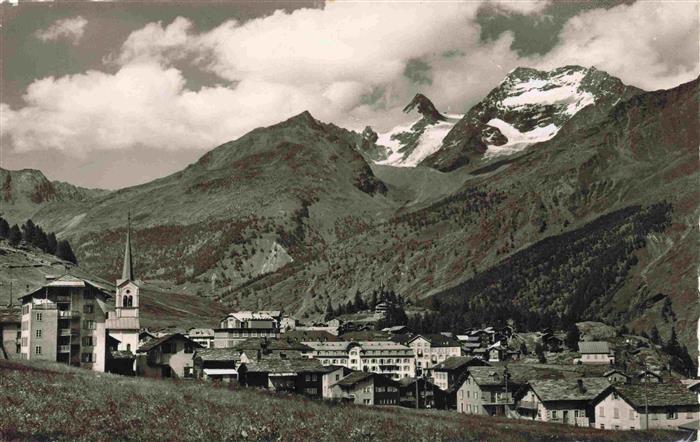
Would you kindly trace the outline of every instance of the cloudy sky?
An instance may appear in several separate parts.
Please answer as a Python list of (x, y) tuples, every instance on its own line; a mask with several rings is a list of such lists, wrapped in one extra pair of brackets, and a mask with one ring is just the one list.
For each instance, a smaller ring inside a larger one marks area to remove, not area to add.
[(256, 127), (273, 124), (307, 109), (318, 119), (356, 130), (370, 125), (380, 132), (415, 118), (400, 111), (416, 92), (427, 94), (442, 111), (462, 113), (477, 102), (514, 67), (525, 66), (547, 69), (569, 64), (594, 66), (645, 90), (673, 87), (699, 76), (697, 1), (616, 1), (576, 2), (475, 0), (466, 2), (289, 2), (181, 3), (152, 5), (145, 3), (2, 3), (0, 126), (0, 165), (7, 169), (38, 168), (50, 178), (90, 187), (117, 188), (138, 184), (179, 170), (215, 146), (238, 137)]

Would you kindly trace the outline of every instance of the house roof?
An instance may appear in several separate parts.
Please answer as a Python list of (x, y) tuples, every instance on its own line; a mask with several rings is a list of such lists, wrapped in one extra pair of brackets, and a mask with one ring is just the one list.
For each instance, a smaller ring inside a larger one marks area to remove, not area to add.
[(138, 352), (146, 352), (151, 350), (172, 339), (177, 338), (185, 340), (190, 342), (194, 346), (199, 348), (203, 347), (201, 345), (191, 340), (183, 334), (179, 333), (175, 333), (171, 334), (168, 334), (156, 339), (152, 339), (146, 342), (139, 347)]
[(446, 359), (442, 362), (436, 365), (431, 369), (434, 371), (449, 371), (458, 369), (463, 367), (476, 366), (489, 366), (490, 364), (486, 362), (479, 358), (470, 357), (466, 356), (458, 356), (456, 357), (450, 357)]
[(9, 309), (4, 309), (0, 310), (0, 324), (17, 324), (21, 323), (21, 319), (20, 314), (21, 312), (19, 308), (15, 308), (11, 309), (7, 308)]
[(276, 351), (286, 350), (311, 351), (311, 347), (302, 343), (284, 339), (251, 338), (249, 338), (235, 343), (233, 348), (240, 350), (262, 349), (264, 346), (267, 350)]
[(109, 352), (111, 359), (134, 359), (135, 355), (129, 350), (110, 350)]
[(338, 385), (342, 387), (351, 387), (359, 383), (367, 380), (375, 375), (375, 374), (371, 372), (356, 371), (349, 374), (333, 385)]
[(619, 374), (620, 374), (626, 377), (627, 378), (629, 378), (629, 375), (618, 369), (612, 369), (607, 371), (603, 374), (604, 378), (616, 373)]
[(285, 332), (282, 336), (286, 339), (289, 339), (295, 341), (301, 342), (310, 341), (320, 341), (322, 342), (327, 341), (333, 342), (341, 340), (337, 336), (332, 334), (327, 331), (323, 330), (293, 330)]
[(610, 346), (608, 342), (604, 341), (582, 341), (578, 343), (579, 349), (579, 353), (586, 354), (610, 354)]
[(431, 347), (460, 347), (461, 343), (454, 338), (439, 334), (414, 334), (408, 333), (406, 334), (398, 334), (390, 338), (392, 341), (401, 343), (405, 345), (419, 338), (423, 338), (431, 344)]
[[(565, 401), (587, 401), (592, 400), (599, 396), (610, 384), (606, 378), (583, 378), (579, 379), (562, 379), (534, 380), (529, 382), (530, 387), (542, 402)], [(579, 387), (580, 380), (583, 390)]]
[(190, 338), (195, 337), (214, 337), (214, 330), (210, 328), (193, 328), (188, 331), (188, 336), (189, 334)]
[[(43, 294), (43, 289), (46, 287), (84, 287), (87, 285), (91, 286), (97, 289), (107, 298), (111, 297), (110, 292), (113, 290), (110, 284), (101, 282), (97, 280), (98, 278), (80, 276), (69, 272), (62, 275), (49, 281), (43, 285), (19, 297), (20, 300), (37, 294)], [(75, 268), (70, 271), (76, 270)]]
[(698, 405), (697, 394), (689, 390), (683, 384), (669, 383), (656, 383), (641, 385), (638, 384), (614, 386), (614, 390), (635, 408), (644, 407), (648, 398), (648, 406)]
[(224, 320), (230, 317), (233, 317), (240, 321), (253, 320), (274, 320), (274, 317), (267, 312), (242, 311), (237, 312), (233, 312), (228, 314), (224, 319)]
[(359, 345), (363, 351), (372, 350), (395, 350), (412, 351), (410, 347), (391, 341), (362, 341), (358, 342), (354, 341), (350, 342), (346, 341), (338, 341), (336, 342), (303, 342), (308, 346), (317, 351), (330, 351), (334, 350), (339, 351), (346, 351), (351, 346)]
[(298, 358), (276, 359), (266, 358), (260, 360), (252, 361), (244, 364), (249, 372), (262, 372), (272, 374), (291, 374), (307, 372), (325, 372), (326, 370), (318, 359)]
[[(501, 366), (493, 366), (484, 367), (478, 366), (469, 368), (469, 373), (476, 383), (480, 386), (487, 386), (504, 385), (504, 375), (505, 367)], [(511, 372), (510, 382), (513, 382), (512, 374)]]
[(194, 357), (202, 360), (203, 361), (240, 361), (241, 357), (241, 353), (238, 349), (230, 348), (204, 348), (196, 350)]

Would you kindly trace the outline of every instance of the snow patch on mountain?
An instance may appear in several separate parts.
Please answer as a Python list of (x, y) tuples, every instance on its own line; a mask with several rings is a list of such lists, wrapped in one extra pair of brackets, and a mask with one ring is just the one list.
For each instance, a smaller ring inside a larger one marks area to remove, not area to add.
[(500, 145), (487, 145), (487, 150), (484, 154), (484, 159), (492, 158), (497, 156), (514, 154), (523, 150), (530, 145), (548, 140), (555, 136), (559, 129), (556, 125), (552, 124), (543, 127), (539, 127), (527, 132), (521, 132), (512, 125), (498, 118), (494, 118), (487, 122), (487, 125), (491, 126), (499, 130), (508, 140), (506, 144)]
[(377, 144), (387, 147), (391, 152), (385, 160), (378, 161), (377, 164), (399, 167), (415, 167), (424, 159), (440, 149), (443, 139), (461, 117), (461, 115), (454, 115), (446, 114), (446, 121), (439, 121), (434, 124), (427, 125), (419, 136), (415, 146), (412, 151), (408, 152), (404, 151), (405, 145), (397, 135), (410, 133), (420, 120), (408, 126), (399, 126), (388, 132), (379, 135)]
[(516, 110), (528, 106), (566, 105), (565, 112), (572, 116), (584, 107), (595, 102), (593, 94), (580, 90), (581, 83), (585, 76), (583, 71), (565, 73), (546, 79), (530, 79), (515, 86), (512, 91), (518, 94), (505, 98), (502, 102), (503, 106)]

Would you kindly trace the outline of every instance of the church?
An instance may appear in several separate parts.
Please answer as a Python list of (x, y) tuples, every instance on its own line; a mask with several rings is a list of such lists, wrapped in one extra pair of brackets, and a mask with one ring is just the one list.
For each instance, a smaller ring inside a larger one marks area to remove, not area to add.
[(27, 360), (42, 360), (59, 362), (96, 371), (106, 371), (124, 374), (134, 374), (135, 352), (139, 345), (140, 318), (139, 313), (141, 282), (134, 277), (129, 216), (127, 223), (127, 229), (123, 268), (121, 278), (117, 280), (114, 307), (110, 301), (113, 292), (109, 284), (84, 273), (76, 268), (60, 276), (47, 275), (44, 285), (21, 297), (21, 358)]

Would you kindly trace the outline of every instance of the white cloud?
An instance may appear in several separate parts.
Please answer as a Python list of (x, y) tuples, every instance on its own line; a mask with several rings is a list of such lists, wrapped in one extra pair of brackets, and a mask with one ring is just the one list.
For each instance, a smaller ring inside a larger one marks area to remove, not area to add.
[[(522, 58), (509, 48), (514, 37), (507, 32), (494, 42), (482, 43), (475, 15), (480, 4), (472, 3), (410, 4), (398, 8), (385, 4), (330, 3), (323, 9), (280, 12), (244, 23), (229, 20), (213, 30), (199, 33), (187, 19), (179, 18), (168, 24), (152, 23), (128, 36), (120, 51), (107, 59), (119, 68), (114, 74), (91, 70), (79, 75), (40, 79), (31, 84), (24, 95), (25, 106), (17, 109), (0, 108), (1, 131), (17, 151), (56, 149), (77, 155), (99, 150), (113, 150), (139, 146), (170, 150), (209, 149), (257, 127), (272, 124), (307, 109), (319, 119), (358, 130), (369, 124), (381, 131), (410, 119), (400, 111), (419, 88), (442, 110), (461, 113), (477, 102), (513, 68), (520, 65), (549, 68), (567, 64), (593, 65), (634, 85), (648, 89), (670, 87), (698, 75), (697, 5), (689, 3), (645, 2), (589, 11), (568, 21), (556, 49), (541, 57)], [(173, 62), (189, 62), (220, 77), (226, 85), (189, 91), (181, 72), (173, 66)], [(419, 59), (430, 65), (430, 84), (415, 85), (403, 75), (407, 61)], [(531, 14), (540, 10), (542, 1), (526, 7), (519, 2), (505, 7)]]
[(560, 36), (561, 43), (545, 56), (539, 64), (544, 67), (551, 68), (568, 64), (577, 64), (596, 67), (620, 78), (625, 82), (647, 90), (673, 87), (697, 77), (699, 73), (699, 23), (697, 2), (675, 2), (639, 1), (631, 5), (620, 5), (608, 10), (596, 9), (576, 16), (568, 21)]
[(542, 12), (551, 2), (550, 0), (537, 0), (533, 1), (527, 0), (491, 0), (491, 3), (498, 9), (502, 11), (512, 13), (524, 15), (530, 15)]
[(57, 20), (46, 29), (41, 29), (36, 31), (35, 36), (40, 40), (45, 41), (55, 41), (63, 39), (70, 41), (72, 44), (77, 45), (83, 36), (88, 21), (81, 16), (77, 16), (71, 18), (61, 19)]

